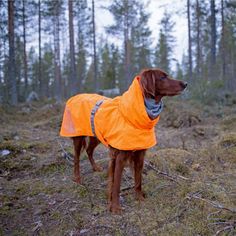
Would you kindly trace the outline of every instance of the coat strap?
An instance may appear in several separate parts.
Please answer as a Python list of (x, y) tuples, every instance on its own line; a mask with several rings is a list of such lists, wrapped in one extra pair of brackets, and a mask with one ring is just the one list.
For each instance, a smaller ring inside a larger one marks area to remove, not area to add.
[(104, 100), (101, 100), (97, 101), (95, 105), (91, 111), (90, 120), (92, 132), (96, 138), (95, 128), (94, 121), (95, 115), (97, 111), (102, 104)]

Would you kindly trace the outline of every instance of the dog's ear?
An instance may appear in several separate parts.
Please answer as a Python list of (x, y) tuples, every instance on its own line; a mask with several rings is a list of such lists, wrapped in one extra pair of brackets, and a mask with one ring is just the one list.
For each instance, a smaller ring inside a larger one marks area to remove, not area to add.
[(140, 77), (141, 77), (140, 81), (141, 87), (143, 91), (145, 97), (155, 97), (156, 85), (156, 81), (155, 74), (153, 70), (149, 69), (150, 70), (145, 70), (141, 72)]

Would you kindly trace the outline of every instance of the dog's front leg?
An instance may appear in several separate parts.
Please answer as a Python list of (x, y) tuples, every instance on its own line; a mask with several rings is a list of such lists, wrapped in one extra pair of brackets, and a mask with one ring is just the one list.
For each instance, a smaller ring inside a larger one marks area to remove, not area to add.
[(115, 159), (115, 163), (114, 178), (112, 189), (112, 197), (110, 206), (110, 210), (112, 213), (119, 214), (121, 213), (122, 209), (120, 206), (119, 199), (120, 188), (121, 182), (122, 174), (125, 164), (127, 158), (126, 157), (126, 152), (122, 151), (119, 151), (119, 152)]
[(135, 188), (136, 198), (141, 201), (144, 200), (145, 196), (145, 195), (142, 191), (142, 173), (144, 162), (144, 160), (145, 150), (139, 150), (141, 151), (136, 151), (134, 157), (134, 172), (135, 184)]
[(74, 150), (74, 177), (73, 179), (76, 183), (81, 184), (80, 171), (80, 154), (83, 147), (84, 137), (73, 137), (72, 140), (73, 138)]

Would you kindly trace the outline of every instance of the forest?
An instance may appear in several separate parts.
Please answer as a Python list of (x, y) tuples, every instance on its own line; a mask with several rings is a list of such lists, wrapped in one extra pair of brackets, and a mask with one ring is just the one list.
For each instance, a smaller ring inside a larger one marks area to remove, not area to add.
[[(188, 47), (182, 56), (182, 61), (179, 62), (173, 52), (176, 45), (175, 24), (172, 11), (166, 9), (160, 22), (155, 22), (161, 26), (159, 32), (152, 32), (148, 24), (150, 13), (146, 9), (147, 4), (142, 1), (113, 1), (104, 9), (110, 13), (113, 20), (104, 30), (105, 35), (96, 30), (96, 6), (94, 1), (79, 0), (69, 1), (48, 1), (24, 0), (12, 1), (0, 0), (0, 7), (1, 30), (0, 37), (0, 103), (16, 104), (20, 102), (24, 102), (32, 91), (36, 93), (39, 99), (53, 99), (60, 101), (79, 92), (97, 92), (101, 90), (119, 88), (120, 93), (125, 91), (134, 77), (141, 69), (149, 67), (157, 67), (166, 71), (174, 77), (189, 81), (192, 85), (189, 90), (189, 97), (199, 97), (204, 101), (213, 100), (217, 97), (223, 97), (228, 96), (236, 91), (236, 37), (235, 33), (236, 23), (236, 6), (235, 1), (182, 1), (182, 10), (176, 14), (185, 14), (188, 27)], [(113, 42), (109, 41), (109, 37), (114, 38)], [(156, 41), (156, 45), (152, 45), (152, 41)], [(66, 40), (61, 39), (66, 35)]]
[[(70, 236), (85, 235), (135, 235), (140, 236), (199, 235), (232, 236), (236, 234), (236, 60), (236, 0), (105, 0), (0, 0), (0, 210), (0, 235), (66, 235)], [(163, 98), (164, 107), (155, 131), (159, 143), (146, 151), (143, 172), (143, 187), (147, 197), (143, 202), (135, 201), (133, 192), (134, 184), (133, 172), (124, 168), (120, 194), (120, 200), (123, 210), (121, 215), (115, 215), (108, 211), (106, 193), (109, 152), (103, 145), (99, 145), (94, 154), (95, 161), (103, 168), (103, 172), (92, 172), (86, 153), (81, 153), (81, 174), (84, 184), (78, 184), (73, 181), (73, 158), (74, 152), (71, 139), (60, 137), (59, 133), (66, 100), (73, 95), (80, 93), (99, 93), (109, 97), (115, 97), (127, 90), (134, 77), (144, 68), (160, 68), (176, 79), (188, 82), (188, 87), (181, 95)], [(182, 43), (177, 36), (184, 32), (186, 36)], [(178, 28), (180, 18), (184, 20), (183, 29)], [(177, 50), (181, 43), (185, 51)], [(151, 9), (149, 5), (161, 7), (157, 9)], [(101, 19), (107, 25), (100, 25)]]

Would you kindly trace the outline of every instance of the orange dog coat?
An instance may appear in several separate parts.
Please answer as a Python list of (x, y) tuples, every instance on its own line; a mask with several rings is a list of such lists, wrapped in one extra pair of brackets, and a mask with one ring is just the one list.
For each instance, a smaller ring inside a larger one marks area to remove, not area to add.
[[(136, 77), (127, 91), (121, 96), (116, 97), (113, 99), (95, 94), (82, 94), (72, 97), (67, 101), (64, 113), (60, 134), (62, 136), (69, 137), (82, 136), (96, 136), (103, 144), (107, 146), (109, 145), (120, 150), (138, 150), (150, 148), (156, 144), (156, 140), (154, 127), (159, 120), (159, 115), (156, 119), (152, 120), (148, 117), (145, 107), (144, 100), (139, 81), (140, 77)], [(99, 108), (93, 109), (96, 107), (96, 103), (103, 100), (103, 101)], [(93, 119), (91, 119), (91, 112), (94, 115)], [(94, 135), (93, 130), (94, 128), (95, 135)]]

